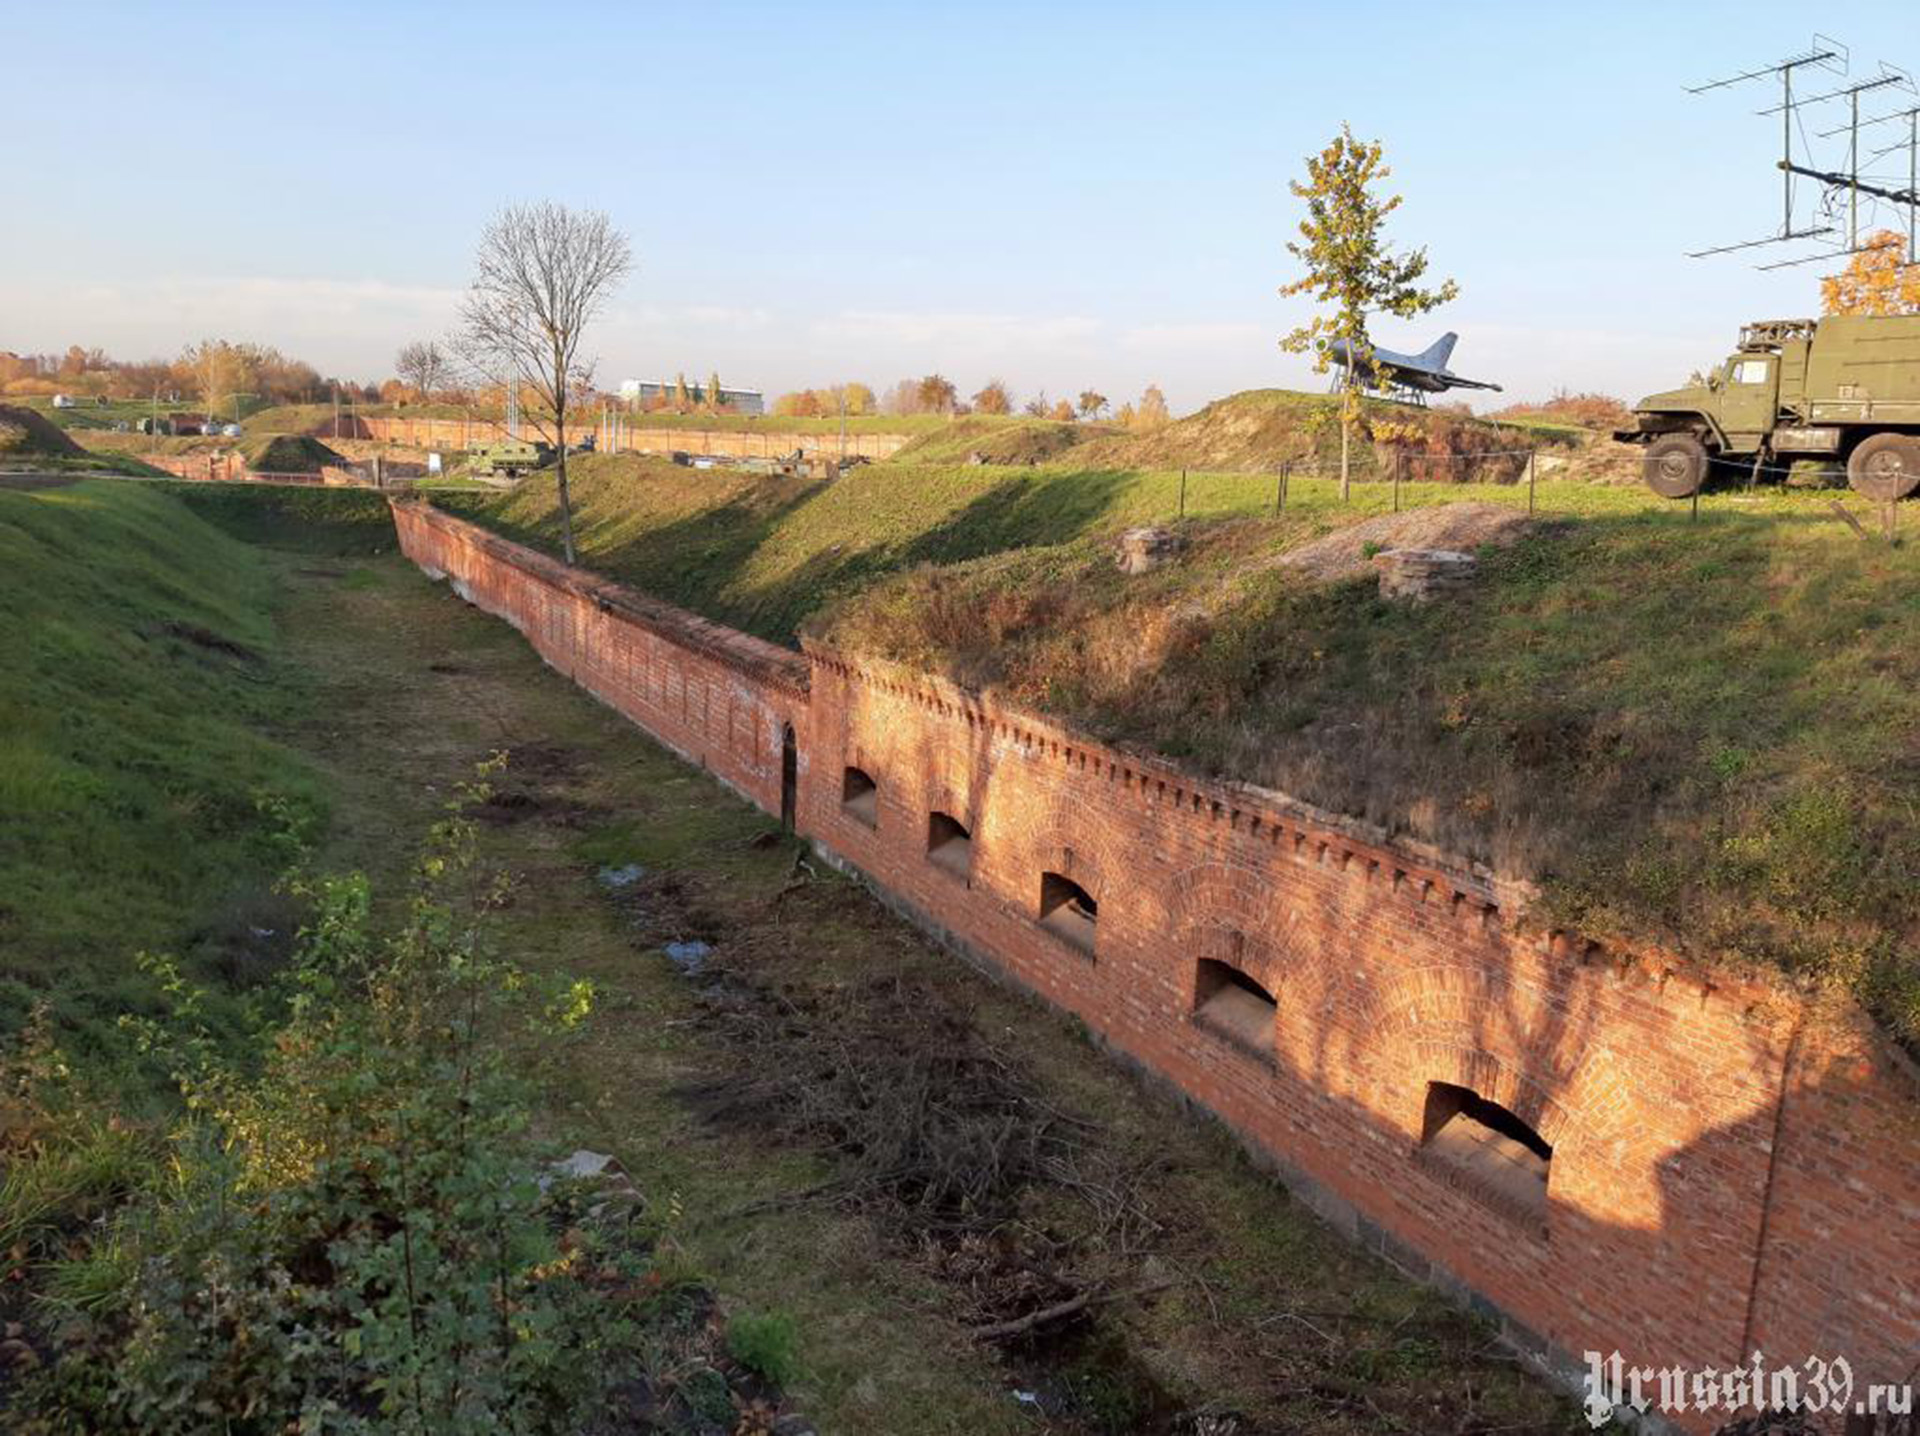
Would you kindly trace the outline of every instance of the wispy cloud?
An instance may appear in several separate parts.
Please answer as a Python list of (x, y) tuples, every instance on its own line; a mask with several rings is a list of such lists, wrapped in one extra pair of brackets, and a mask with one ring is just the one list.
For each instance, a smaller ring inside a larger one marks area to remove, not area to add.
[(1034, 316), (938, 311), (866, 311), (854, 310), (814, 321), (810, 330), (819, 341), (835, 344), (920, 347), (930, 351), (997, 352), (1003, 355), (1020, 355), (1036, 348), (1049, 349), (1090, 344), (1100, 336), (1103, 327), (1098, 320), (1077, 316)]
[(720, 331), (732, 334), (749, 334), (769, 330), (777, 324), (777, 316), (768, 308), (714, 305), (664, 306), (655, 304), (619, 305), (608, 312), (607, 319), (615, 327), (627, 330)]
[(371, 346), (379, 353), (411, 338), (442, 334), (454, 323), (462, 290), (444, 287), (316, 277), (196, 275), (164, 277), (136, 285), (86, 284), (62, 291), (0, 278), (0, 308), (23, 332), (73, 336), (59, 341), (99, 344), (119, 354), (168, 353), (201, 336), (217, 336), (266, 343), (325, 366), (360, 364)]
[(1225, 349), (1243, 349), (1248, 346), (1277, 341), (1277, 334), (1273, 327), (1245, 321), (1206, 321), (1202, 322), (1148, 324), (1129, 328), (1119, 337), (1121, 346), (1131, 351), (1147, 354), (1187, 354), (1196, 351), (1217, 351)]

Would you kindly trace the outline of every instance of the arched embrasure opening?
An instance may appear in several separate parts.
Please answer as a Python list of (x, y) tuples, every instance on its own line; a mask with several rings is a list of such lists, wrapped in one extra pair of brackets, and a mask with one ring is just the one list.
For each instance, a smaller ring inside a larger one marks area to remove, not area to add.
[(844, 769), (841, 806), (845, 814), (868, 827), (877, 829), (878, 784), (864, 769), (850, 765)]
[(1240, 1044), (1265, 1052), (1273, 1051), (1277, 1003), (1273, 995), (1253, 978), (1228, 963), (1212, 959), (1200, 959), (1197, 966), (1195, 994), (1195, 1016), (1204, 1025), (1216, 1028)]
[(1039, 924), (1090, 956), (1094, 954), (1098, 906), (1090, 894), (1076, 882), (1060, 873), (1046, 871), (1042, 876), (1039, 910)]
[(1437, 1081), (1429, 1082), (1423, 1121), (1422, 1147), (1425, 1154), (1463, 1177), (1463, 1187), (1517, 1215), (1544, 1218), (1547, 1210), (1547, 1185), (1553, 1149), (1534, 1127), (1507, 1108), (1461, 1085)]
[(929, 816), (927, 847), (928, 858), (933, 864), (964, 880), (970, 876), (972, 850), (970, 831), (955, 818), (945, 812), (933, 811)]

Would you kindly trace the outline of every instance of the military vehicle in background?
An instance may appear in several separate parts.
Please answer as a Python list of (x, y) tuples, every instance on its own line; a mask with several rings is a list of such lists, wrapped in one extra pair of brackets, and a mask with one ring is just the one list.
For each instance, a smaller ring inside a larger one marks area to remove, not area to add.
[(1751, 476), (1799, 458), (1844, 461), (1850, 486), (1868, 498), (1889, 503), (1920, 489), (1920, 317), (1916, 316), (1833, 316), (1822, 319), (1758, 321), (1742, 328), (1737, 351), (1700, 384), (1649, 396), (1635, 405), (1636, 428), (1616, 431), (1615, 438), (1647, 445), (1642, 477), (1649, 488), (1666, 498), (1685, 498), (1699, 491), (1714, 466)]
[(544, 467), (555, 459), (553, 447), (543, 442), (520, 439), (508, 439), (480, 446), (471, 451), (467, 472), (471, 477), (488, 478), (502, 476), (515, 479), (525, 473)]

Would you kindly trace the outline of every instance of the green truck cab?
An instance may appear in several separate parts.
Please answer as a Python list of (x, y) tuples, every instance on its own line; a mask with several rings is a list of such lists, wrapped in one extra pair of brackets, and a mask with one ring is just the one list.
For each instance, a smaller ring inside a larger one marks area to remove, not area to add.
[(522, 474), (543, 467), (553, 461), (553, 448), (546, 443), (521, 439), (508, 439), (480, 446), (472, 451), (467, 472), (472, 477), (493, 477), (499, 475), (516, 478)]
[(1616, 439), (1645, 445), (1644, 482), (1664, 498), (1686, 498), (1701, 489), (1714, 465), (1754, 475), (1800, 457), (1844, 460), (1850, 486), (1875, 501), (1892, 502), (1920, 488), (1920, 315), (1904, 316), (1832, 316), (1822, 319), (1759, 321), (1743, 328), (1736, 351), (1701, 384), (1649, 396), (1634, 407), (1636, 427), (1615, 432)]

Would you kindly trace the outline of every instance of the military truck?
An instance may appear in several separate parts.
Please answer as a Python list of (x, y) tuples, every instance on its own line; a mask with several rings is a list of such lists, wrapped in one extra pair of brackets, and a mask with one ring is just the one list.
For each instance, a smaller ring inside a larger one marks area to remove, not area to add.
[(1910, 316), (1851, 316), (1754, 322), (1742, 328), (1736, 352), (1700, 384), (1649, 396), (1635, 406), (1636, 428), (1616, 431), (1615, 438), (1646, 445), (1643, 480), (1657, 495), (1685, 499), (1700, 490), (1714, 467), (1754, 477), (1801, 457), (1844, 461), (1850, 486), (1873, 501), (1892, 502), (1920, 488), (1920, 315)]
[(543, 442), (520, 439), (509, 439), (483, 445), (472, 451), (468, 469), (469, 475), (475, 477), (493, 477), (499, 475), (516, 478), (526, 472), (543, 467), (553, 460), (554, 454), (551, 446)]

